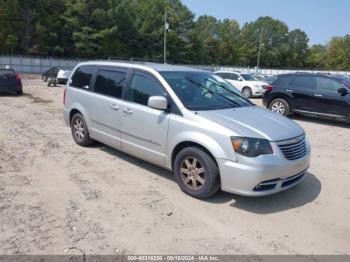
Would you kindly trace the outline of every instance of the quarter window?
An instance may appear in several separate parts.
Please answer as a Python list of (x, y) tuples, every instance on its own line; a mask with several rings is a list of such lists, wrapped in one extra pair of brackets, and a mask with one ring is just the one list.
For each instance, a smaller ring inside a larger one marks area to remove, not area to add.
[(94, 88), (94, 91), (101, 94), (106, 95), (117, 98), (121, 98), (122, 96), (123, 87), (126, 79), (126, 73), (122, 72), (107, 70), (99, 70), (97, 74), (96, 81)]
[(158, 82), (146, 75), (141, 73), (134, 73), (128, 92), (128, 99), (129, 101), (144, 105), (147, 105), (149, 97), (154, 96), (164, 96), (164, 92)]
[(76, 70), (71, 80), (71, 81), (70, 85), (74, 87), (81, 88), (86, 87), (84, 86), (89, 86), (92, 75), (94, 71), (94, 67), (92, 66), (82, 66)]

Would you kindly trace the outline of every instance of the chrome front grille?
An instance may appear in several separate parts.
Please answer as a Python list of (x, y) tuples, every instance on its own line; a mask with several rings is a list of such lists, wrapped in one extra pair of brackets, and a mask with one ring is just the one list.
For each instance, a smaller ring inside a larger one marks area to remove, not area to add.
[(281, 142), (278, 145), (285, 158), (289, 160), (296, 160), (301, 158), (305, 156), (307, 152), (307, 145), (306, 141), (305, 136), (304, 136), (294, 139), (290, 140)]

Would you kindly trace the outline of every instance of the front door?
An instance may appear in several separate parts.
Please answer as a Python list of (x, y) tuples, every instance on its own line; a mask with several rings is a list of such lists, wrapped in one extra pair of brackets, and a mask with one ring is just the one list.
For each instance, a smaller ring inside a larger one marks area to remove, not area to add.
[(341, 83), (331, 78), (321, 76), (317, 77), (317, 83), (316, 88), (314, 92), (315, 107), (317, 112), (327, 114), (331, 116), (339, 117), (343, 117), (347, 116), (348, 111), (349, 95), (342, 96), (338, 93), (338, 89), (339, 89), (345, 86)]
[(148, 107), (148, 98), (151, 96), (166, 96), (163, 88), (159, 82), (152, 76), (147, 73), (136, 71), (133, 74), (127, 94), (127, 102), (124, 101), (121, 107), (122, 114), (121, 131), (122, 145), (123, 151), (151, 162), (163, 165), (165, 164), (166, 154), (168, 126), (170, 116), (167, 112)]

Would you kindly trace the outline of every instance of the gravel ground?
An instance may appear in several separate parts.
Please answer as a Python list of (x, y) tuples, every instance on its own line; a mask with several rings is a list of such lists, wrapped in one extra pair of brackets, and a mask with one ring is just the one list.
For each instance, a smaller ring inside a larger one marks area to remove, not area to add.
[(0, 254), (63, 254), (67, 248), (74, 247), (83, 250), (88, 254), (279, 254), (350, 254), (350, 125), (301, 117), (294, 118), (306, 131), (312, 147), (312, 160), (309, 176), (299, 185), (285, 192), (263, 198), (249, 198), (221, 192), (211, 199), (202, 201), (191, 198), (180, 191), (170, 172), (124, 154), (99, 143), (86, 149), (75, 145), (62, 116), (62, 101), (63, 87), (48, 88), (38, 79), (31, 77), (23, 80), (25, 94), (20, 97), (0, 95)]

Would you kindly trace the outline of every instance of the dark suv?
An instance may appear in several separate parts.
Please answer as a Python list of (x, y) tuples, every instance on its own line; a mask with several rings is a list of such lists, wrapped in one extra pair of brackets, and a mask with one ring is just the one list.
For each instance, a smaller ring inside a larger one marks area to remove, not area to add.
[(53, 67), (49, 69), (42, 74), (42, 80), (45, 82), (47, 82), (50, 77), (52, 77), (56, 78), (58, 74), (59, 70), (58, 68), (54, 67)]
[(297, 74), (291, 74), (279, 75), (277, 79), (269, 86), (267, 91), (263, 97), (263, 104), (272, 111), (286, 116), (295, 112), (301, 114), (312, 115), (343, 120), (350, 121), (350, 80), (344, 77), (319, 74), (295, 73)]

